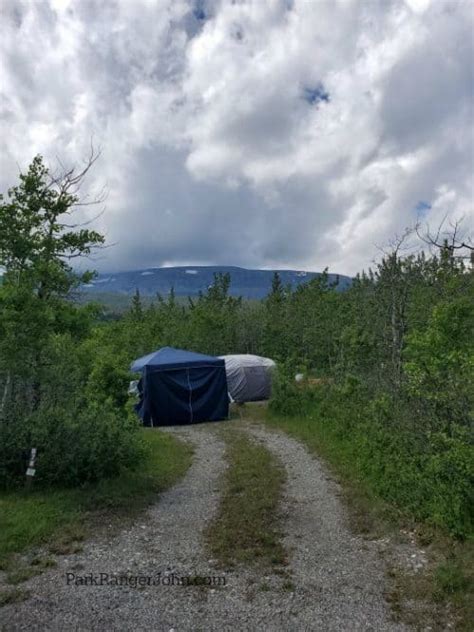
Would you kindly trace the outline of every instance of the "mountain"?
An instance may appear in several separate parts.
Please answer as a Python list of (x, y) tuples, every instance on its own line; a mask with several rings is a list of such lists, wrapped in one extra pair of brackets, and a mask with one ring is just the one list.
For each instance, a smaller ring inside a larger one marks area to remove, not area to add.
[[(82, 286), (83, 290), (88, 294), (111, 294), (132, 295), (137, 288), (142, 296), (153, 296), (159, 293), (165, 297), (173, 286), (176, 296), (196, 296), (200, 291), (204, 291), (212, 284), (215, 272), (229, 273), (231, 277), (230, 293), (235, 296), (241, 296), (248, 299), (260, 299), (266, 296), (270, 291), (274, 270), (254, 270), (230, 266), (183, 266), (179, 267), (153, 268), (109, 274), (101, 274), (89, 284)], [(293, 288), (318, 276), (322, 273), (313, 272), (286, 270), (277, 270), (284, 285), (290, 284)], [(330, 283), (340, 279), (337, 289), (342, 291), (351, 285), (352, 281), (350, 277), (333, 274), (329, 274)]]

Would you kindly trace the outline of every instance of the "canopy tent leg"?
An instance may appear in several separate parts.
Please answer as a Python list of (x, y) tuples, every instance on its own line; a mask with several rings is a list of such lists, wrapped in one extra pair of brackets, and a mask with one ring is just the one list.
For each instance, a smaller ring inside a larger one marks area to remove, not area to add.
[(190, 378), (190, 372), (188, 368), (187, 370), (188, 385), (189, 393), (189, 400), (190, 418), (190, 422), (192, 425), (193, 421), (193, 417), (192, 400), (192, 388)]

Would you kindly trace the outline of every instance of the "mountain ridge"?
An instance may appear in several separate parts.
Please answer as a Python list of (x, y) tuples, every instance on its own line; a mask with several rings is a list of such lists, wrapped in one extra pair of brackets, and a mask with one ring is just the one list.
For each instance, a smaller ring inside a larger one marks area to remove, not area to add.
[[(248, 299), (260, 299), (265, 297), (270, 290), (274, 273), (278, 272), (284, 285), (290, 284), (293, 288), (314, 278), (321, 276), (322, 272), (317, 272), (302, 270), (287, 270), (273, 269), (269, 270), (251, 269), (235, 266), (171, 266), (166, 268), (160, 267), (149, 267), (136, 270), (123, 271), (114, 273), (101, 273), (90, 283), (82, 286), (83, 290), (89, 294), (100, 293), (112, 293), (126, 295), (132, 295), (137, 289), (144, 296), (152, 296), (158, 294), (167, 295), (173, 286), (176, 296), (196, 296), (201, 292), (206, 290), (212, 283), (216, 273), (229, 273), (231, 277), (231, 283), (229, 293), (234, 296), (241, 296)], [(349, 276), (328, 273), (328, 278), (331, 283), (338, 281), (337, 290), (342, 291), (348, 288), (353, 281)]]

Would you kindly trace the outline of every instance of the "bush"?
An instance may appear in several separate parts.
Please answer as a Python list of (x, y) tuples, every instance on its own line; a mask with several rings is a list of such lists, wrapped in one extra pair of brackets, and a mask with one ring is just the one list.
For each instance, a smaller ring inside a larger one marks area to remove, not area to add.
[(285, 417), (285, 422), (313, 446), (323, 446), (324, 454), (338, 467), (347, 468), (353, 477), (361, 481), (374, 493), (413, 517), (441, 527), (453, 535), (462, 538), (472, 534), (474, 523), (474, 446), (470, 443), (467, 430), (461, 426), (452, 427), (451, 436), (441, 432), (430, 432), (428, 423), (422, 418), (415, 417), (408, 401), (384, 393), (370, 397), (361, 385), (351, 378), (339, 386), (327, 386), (313, 389), (297, 386), (280, 373), (271, 405), (273, 415)]
[(273, 373), (272, 382), (272, 396), (270, 402), (270, 410), (278, 414), (291, 416), (305, 414), (314, 402), (315, 397), (315, 393), (308, 389), (304, 389), (301, 385), (296, 382), (294, 378), (296, 371), (291, 367), (290, 363), (280, 363)]
[(457, 436), (450, 437), (443, 433), (437, 433), (432, 436), (430, 442), (431, 451), (426, 463), (426, 480), (432, 483), (428, 490), (427, 511), (434, 523), (447, 527), (453, 535), (464, 536), (471, 532), (474, 525), (474, 447), (467, 442), (465, 429), (458, 429)]
[(143, 453), (143, 446), (137, 422), (109, 407), (92, 403), (83, 407), (77, 407), (70, 410), (57, 407), (45, 407), (28, 416), (16, 421), (12, 418), (5, 420), (0, 430), (0, 483), (3, 487), (24, 481), (30, 450), (34, 446), (37, 450), (35, 483), (72, 486), (101, 479), (118, 474), (122, 468), (137, 465)]
[(405, 354), (406, 358), (405, 369), (409, 390), (413, 397), (418, 398), (422, 405), (430, 408), (431, 425), (438, 429), (449, 430), (452, 424), (461, 424), (471, 428), (474, 418), (474, 311), (472, 307), (472, 297), (460, 297), (448, 303), (442, 303), (434, 308), (426, 327), (409, 335)]

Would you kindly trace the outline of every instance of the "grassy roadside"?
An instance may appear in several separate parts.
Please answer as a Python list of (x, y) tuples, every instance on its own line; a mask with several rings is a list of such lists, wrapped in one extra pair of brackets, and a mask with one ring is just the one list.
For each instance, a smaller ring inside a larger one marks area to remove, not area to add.
[(273, 455), (263, 446), (251, 440), (240, 432), (227, 431), (222, 435), (227, 444), (226, 457), (229, 464), (223, 483), (223, 491), (217, 516), (207, 531), (207, 542), (213, 556), (224, 566), (231, 567), (238, 563), (255, 564), (263, 569), (267, 568), (280, 569), (286, 562), (285, 551), (280, 540), (278, 509), (285, 477), (284, 471)]
[[(15, 584), (39, 572), (45, 567), (55, 564), (47, 557), (33, 558), (26, 567), (17, 556), (39, 546), (46, 547), (53, 554), (70, 553), (79, 550), (81, 541), (95, 528), (106, 521), (108, 525), (117, 518), (130, 520), (146, 507), (158, 494), (170, 486), (184, 474), (191, 463), (192, 449), (168, 434), (155, 430), (144, 430), (143, 435), (147, 448), (145, 460), (134, 470), (126, 470), (118, 477), (78, 489), (17, 491), (0, 493), (0, 570), (7, 571), (7, 583)], [(9, 597), (0, 595), (0, 603)]]
[(391, 504), (377, 497), (355, 467), (350, 451), (345, 449), (347, 438), (342, 438), (328, 430), (328, 423), (321, 423), (316, 414), (310, 418), (273, 415), (265, 407), (248, 405), (244, 414), (248, 419), (258, 419), (271, 427), (279, 429), (302, 441), (310, 451), (322, 457), (341, 484), (344, 502), (348, 509), (350, 523), (353, 531), (370, 538), (389, 537), (395, 541), (400, 538), (401, 532), (409, 533), (427, 553), (430, 563), (423, 572), (409, 573), (392, 566), (388, 559), (391, 590), (387, 596), (397, 617), (416, 628), (431, 625), (432, 630), (445, 630), (448, 622), (455, 621), (457, 630), (464, 631), (470, 630), (474, 614), (474, 542), (469, 539), (462, 541), (451, 538), (445, 533), (428, 525), (416, 523)]

